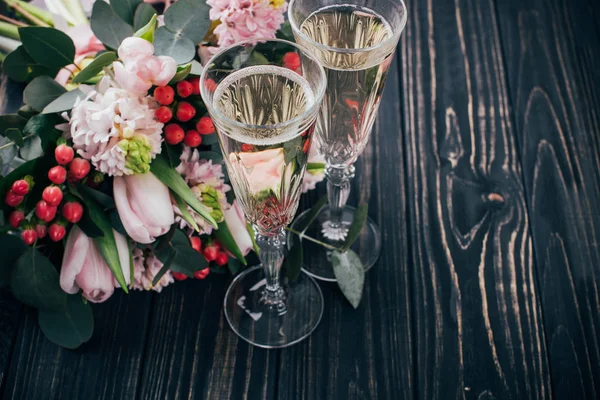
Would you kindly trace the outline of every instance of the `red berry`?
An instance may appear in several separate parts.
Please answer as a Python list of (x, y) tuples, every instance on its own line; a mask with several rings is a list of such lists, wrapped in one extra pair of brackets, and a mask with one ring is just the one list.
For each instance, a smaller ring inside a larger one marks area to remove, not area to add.
[(172, 272), (172, 275), (175, 280), (182, 281), (187, 279), (187, 276), (185, 274), (176, 272)]
[(206, 260), (210, 262), (215, 260), (219, 251), (218, 247), (214, 245), (210, 245), (206, 247), (205, 248), (203, 254)]
[(185, 81), (182, 81), (178, 82), (176, 86), (177, 92), (181, 97), (185, 98), (189, 96), (193, 93), (193, 86), (191, 82), (183, 80)]
[(50, 206), (58, 206), (63, 199), (63, 195), (62, 191), (59, 187), (55, 186), (49, 186), (44, 189), (42, 195), (42, 199)]
[(30, 187), (29, 188), (29, 184), (25, 179), (21, 179), (14, 182), (11, 189), (16, 195), (22, 196), (26, 195), (29, 191)]
[(57, 208), (49, 205), (43, 200), (40, 200), (36, 205), (35, 212), (36, 216), (41, 220), (45, 222), (49, 222), (53, 220), (56, 214)]
[(215, 128), (213, 122), (211, 118), (207, 116), (203, 116), (205, 117), (200, 118), (196, 125), (196, 129), (199, 133), (203, 135), (207, 135), (211, 134), (215, 132)]
[(173, 115), (171, 109), (166, 106), (161, 106), (155, 111), (155, 115), (158, 121), (162, 123), (165, 123), (171, 120)]
[(18, 228), (23, 220), (24, 218), (24, 214), (23, 212), (19, 210), (14, 210), (9, 216), (9, 222), (10, 226), (14, 228)]
[(63, 206), (62, 213), (66, 220), (72, 223), (77, 223), (82, 217), (84, 211), (82, 205), (75, 201), (69, 201)]
[(187, 102), (180, 102), (177, 107), (176, 112), (176, 116), (179, 121), (186, 122), (190, 120), (195, 116), (196, 112), (195, 108), (189, 103)]
[(66, 229), (64, 225), (57, 223), (53, 223), (49, 228), (48, 230), (48, 234), (51, 240), (55, 242), (57, 242), (63, 239), (66, 233)]
[(179, 125), (175, 123), (167, 124), (164, 129), (164, 133), (165, 139), (168, 144), (174, 145), (179, 143), (184, 140), (185, 134), (183, 128)]
[(241, 146), (242, 152), (252, 152), (254, 148), (252, 145), (248, 144), (242, 144), (242, 148)]
[(6, 195), (5, 198), (5, 202), (8, 206), (12, 207), (16, 207), (17, 206), (23, 201), (24, 197), (24, 196), (19, 195), (15, 194), (12, 190), (9, 190)]
[(198, 77), (193, 77), (188, 80), (192, 86), (192, 94), (196, 95), (200, 95), (200, 78)]
[(55, 158), (58, 163), (62, 165), (65, 165), (72, 161), (74, 157), (74, 149), (64, 144), (61, 144), (56, 147), (55, 152)]
[(283, 57), (283, 66), (289, 69), (296, 70), (300, 68), (301, 64), (300, 57), (297, 53), (293, 52), (287, 52)]
[(89, 161), (82, 158), (76, 158), (72, 160), (69, 166), (69, 171), (72, 175), (74, 179), (79, 180), (85, 178), (90, 171), (91, 167)]
[(186, 133), (184, 141), (185, 144), (190, 147), (196, 147), (200, 145), (202, 141), (202, 137), (197, 131), (193, 130), (188, 130)]
[(27, 245), (31, 245), (35, 242), (37, 238), (37, 234), (35, 230), (30, 228), (25, 230), (21, 233), (21, 236), (24, 241)]
[(206, 79), (205, 83), (205, 87), (211, 92), (214, 92), (218, 86), (214, 80), (209, 78), (210, 79)]
[(201, 252), (201, 241), (200, 237), (196, 236), (194, 236), (190, 238), (192, 248), (198, 252)]
[(204, 279), (210, 273), (210, 269), (207, 267), (194, 273), (194, 277), (197, 279)]
[(38, 223), (35, 228), (36, 232), (38, 238), (41, 239), (45, 237), (47, 233), (47, 226), (44, 224), (40, 224)]
[(65, 181), (67, 176), (67, 172), (65, 168), (61, 166), (55, 166), (49, 170), (48, 175), (49, 180), (51, 181), (55, 184), (61, 184)]
[(222, 251), (218, 253), (216, 258), (215, 261), (218, 264), (216, 265), (222, 266), (226, 265), (228, 261), (228, 255), (224, 252)]
[(173, 102), (174, 98), (174, 91), (172, 87), (168, 86), (160, 86), (162, 87), (157, 87), (154, 91), (154, 98), (162, 105), (169, 105)]

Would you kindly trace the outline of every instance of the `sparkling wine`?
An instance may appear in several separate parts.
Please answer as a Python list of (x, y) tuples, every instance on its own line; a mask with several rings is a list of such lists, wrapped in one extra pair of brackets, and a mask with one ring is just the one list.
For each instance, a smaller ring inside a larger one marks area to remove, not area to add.
[(350, 5), (335, 5), (322, 8), (307, 17), (300, 27), (301, 32), (315, 42), (308, 41), (299, 34), (297, 40), (312, 51), (326, 69), (328, 86), (317, 123), (317, 138), (319, 150), (325, 157), (329, 165), (335, 167), (345, 167), (354, 163), (365, 147), (376, 116), (388, 69), (393, 57), (393, 50), (386, 46), (378, 46), (392, 36), (392, 30), (389, 24), (382, 16), (367, 8)]
[(221, 144), (237, 199), (241, 202), (248, 220), (264, 234), (274, 233), (291, 222), (296, 211), (309, 148), (314, 120), (291, 122), (314, 104), (314, 97), (309, 83), (296, 72), (278, 66), (254, 66), (232, 73), (219, 84), (213, 98), (214, 108), (231, 120), (240, 124), (216, 124), (220, 132)]

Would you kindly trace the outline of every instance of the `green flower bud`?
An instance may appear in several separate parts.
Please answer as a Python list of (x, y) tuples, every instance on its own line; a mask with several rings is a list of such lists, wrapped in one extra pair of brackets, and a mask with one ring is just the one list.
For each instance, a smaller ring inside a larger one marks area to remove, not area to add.
[(147, 173), (150, 169), (150, 162), (152, 161), (151, 154), (151, 146), (147, 138), (142, 135), (136, 135), (128, 139), (124, 139), (119, 142), (119, 146), (125, 153), (125, 161), (126, 159), (125, 167), (131, 170), (133, 174), (140, 174)]

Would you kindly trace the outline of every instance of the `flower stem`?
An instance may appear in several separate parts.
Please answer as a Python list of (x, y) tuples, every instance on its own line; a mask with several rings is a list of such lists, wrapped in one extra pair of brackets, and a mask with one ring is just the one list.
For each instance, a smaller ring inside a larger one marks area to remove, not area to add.
[(52, 24), (52, 19), (50, 14), (36, 7), (25, 2), (12, 0), (5, 0), (8, 6), (12, 8), (24, 17), (34, 24), (39, 26), (46, 27), (50, 27)]
[(320, 245), (330, 250), (335, 251), (343, 252), (343, 250), (334, 246), (328, 244), (306, 235), (304, 233), (297, 231), (292, 228), (286, 227), (285, 229), (289, 232), (298, 235), (301, 239), (305, 239), (312, 242)]
[[(0, 20), (5, 21), (5, 22), (18, 27), (25, 27), (29, 26), (29, 25), (25, 23), (0, 14)], [(18, 34), (18, 30), (17, 33), (17, 37), (12, 37), (15, 39), (19, 39)]]

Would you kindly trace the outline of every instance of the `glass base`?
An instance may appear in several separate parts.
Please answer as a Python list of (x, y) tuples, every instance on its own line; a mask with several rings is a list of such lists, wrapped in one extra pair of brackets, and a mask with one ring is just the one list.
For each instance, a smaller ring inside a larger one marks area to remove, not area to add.
[(259, 265), (251, 268), (239, 274), (233, 281), (227, 291), (224, 302), (224, 310), (228, 323), (236, 334), (249, 343), (262, 348), (280, 348), (292, 345), (309, 336), (319, 323), (323, 314), (324, 304), (322, 293), (316, 281), (306, 274), (301, 273), (297, 281), (288, 283), (287, 278), (283, 278), (285, 282), (283, 289), (285, 298), (285, 304), (266, 304), (263, 293), (266, 283), (263, 267)]
[[(332, 231), (329, 222), (329, 206), (325, 206), (306, 231), (305, 235), (339, 248), (343, 245), (346, 233), (352, 222), (355, 208), (348, 206), (344, 208), (342, 216), (342, 227)], [(305, 239), (302, 243), (303, 249), (303, 271), (317, 279), (326, 281), (335, 282), (336, 280), (330, 259), (331, 251), (316, 243)], [(368, 218), (358, 238), (350, 248), (360, 257), (366, 272), (370, 269), (378, 259), (381, 249), (381, 236), (378, 228), (372, 219)], [(291, 226), (294, 230), (301, 230), (300, 227), (304, 227), (310, 210), (306, 210), (295, 220)], [(288, 244), (289, 248), (300, 239), (297, 234), (288, 234)]]

